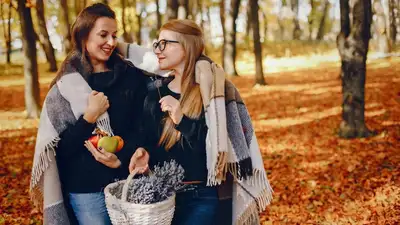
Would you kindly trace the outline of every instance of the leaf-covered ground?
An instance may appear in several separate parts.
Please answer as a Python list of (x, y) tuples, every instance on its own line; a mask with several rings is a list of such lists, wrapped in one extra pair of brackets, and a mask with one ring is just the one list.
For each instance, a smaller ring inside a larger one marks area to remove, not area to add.
[[(262, 224), (398, 224), (400, 216), (400, 58), (373, 61), (368, 66), (366, 89), (366, 122), (369, 128), (376, 130), (380, 133), (374, 138), (351, 140), (344, 140), (337, 137), (337, 128), (341, 119), (341, 83), (337, 64), (329, 66), (291, 72), (269, 73), (266, 77), (269, 87), (253, 87), (253, 79), (249, 76), (234, 78), (234, 82), (241, 91), (253, 119), (269, 178), (275, 192), (273, 202), (261, 216)], [(23, 82), (20, 77), (2, 76), (0, 83), (0, 224), (41, 224), (41, 216), (31, 205), (28, 195), (31, 168), (38, 120), (24, 120)], [(49, 77), (42, 77), (42, 98), (46, 95)]]

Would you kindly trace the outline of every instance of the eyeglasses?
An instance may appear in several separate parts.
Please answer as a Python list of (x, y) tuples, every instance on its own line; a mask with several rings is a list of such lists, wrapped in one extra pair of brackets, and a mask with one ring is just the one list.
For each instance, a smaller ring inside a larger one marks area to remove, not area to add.
[(159, 51), (161, 51), (165, 50), (167, 43), (179, 43), (178, 41), (170, 40), (163, 39), (161, 40), (157, 41), (159, 42), (154, 42), (153, 47), (153, 51), (155, 51), (158, 47)]

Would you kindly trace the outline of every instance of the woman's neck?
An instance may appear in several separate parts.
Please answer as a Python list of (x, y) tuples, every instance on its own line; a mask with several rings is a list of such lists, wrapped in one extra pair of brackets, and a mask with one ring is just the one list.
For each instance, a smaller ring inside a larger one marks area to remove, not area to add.
[(181, 93), (181, 75), (175, 74), (174, 79), (168, 84), (168, 88), (172, 91), (176, 93)]
[(93, 73), (97, 73), (102, 72), (109, 71), (108, 67), (107, 67), (105, 62), (100, 62), (96, 60), (91, 60), (91, 62), (93, 69)]
[(177, 93), (181, 93), (181, 80), (183, 72), (183, 69), (184, 65), (181, 65), (176, 68), (175, 68), (173, 73), (174, 75), (174, 79), (168, 84), (168, 88), (174, 92)]

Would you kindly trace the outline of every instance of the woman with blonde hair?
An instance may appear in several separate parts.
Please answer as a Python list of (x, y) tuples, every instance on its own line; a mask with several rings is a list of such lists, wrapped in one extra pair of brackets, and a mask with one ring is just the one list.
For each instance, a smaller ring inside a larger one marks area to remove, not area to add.
[[(207, 175), (205, 143), (207, 128), (204, 117), (203, 106), (199, 85), (195, 82), (195, 61), (202, 55), (204, 48), (204, 43), (202, 31), (195, 23), (189, 20), (171, 20), (162, 26), (158, 41), (154, 43), (153, 50), (158, 59), (160, 70), (172, 70), (173, 80), (157, 89), (150, 90), (145, 100), (143, 121), (145, 121), (144, 132), (147, 139), (144, 147), (137, 150), (133, 157), (150, 158), (150, 165), (173, 159), (183, 166), (185, 173), (184, 181), (185, 187), (178, 193), (176, 199), (176, 207), (173, 224), (213, 224), (218, 204), (218, 196), (216, 186), (210, 187), (206, 186), (207, 180)], [(131, 171), (135, 165), (140, 168), (140, 164), (131, 164)]]
[[(180, 163), (185, 170), (184, 188), (176, 194), (176, 206), (173, 224), (185, 225), (234, 224), (259, 224), (259, 218), (258, 213), (264, 210), (272, 198), (272, 191), (266, 173), (254, 129), (247, 109), (238, 91), (232, 83), (226, 79), (224, 70), (202, 54), (205, 47), (202, 30), (192, 20), (170, 20), (161, 27), (159, 38), (153, 45), (153, 51), (158, 60), (158, 69), (171, 72), (169, 78), (158, 78), (155, 82), (155, 88), (150, 89), (145, 99), (143, 122), (143, 136), (147, 139), (133, 155), (129, 167), (130, 171), (136, 170), (142, 173), (146, 171), (149, 166), (172, 159)], [(143, 46), (125, 45), (126, 49), (120, 45), (120, 49), (128, 58), (137, 63), (150, 61), (146, 54), (141, 55), (136, 53), (143, 50)], [(222, 208), (223, 199), (227, 200)], [(219, 222), (215, 221), (217, 213)]]

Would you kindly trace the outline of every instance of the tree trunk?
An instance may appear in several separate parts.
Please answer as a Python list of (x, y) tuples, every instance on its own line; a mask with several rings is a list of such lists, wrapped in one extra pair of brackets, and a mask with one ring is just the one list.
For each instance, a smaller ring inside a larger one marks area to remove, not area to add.
[(25, 4), (27, 2), (24, 0), (18, 0), (18, 11), (20, 20), (21, 30), (23, 38), (24, 64), (25, 93), (25, 105), (28, 118), (38, 118), (40, 114), (40, 89), (38, 77), (37, 56), (36, 51), (35, 32), (33, 28), (33, 24), (32, 19), (31, 12), (30, 8), (27, 8)]
[(325, 32), (325, 24), (327, 15), (329, 11), (329, 6), (330, 4), (328, 0), (325, 0), (324, 4), (323, 13), (320, 21), (319, 28), (318, 30), (316, 39), (320, 41), (323, 39)]
[(225, 50), (224, 52), (226, 41), (225, 37), (226, 35), (225, 17), (225, 0), (220, 0), (220, 5), (219, 9), (221, 24), (223, 37), (222, 54), (221, 53), (222, 59), (222, 65), (224, 69), (225, 67)]
[(251, 8), (249, 7), (247, 7), (246, 12), (247, 16), (246, 31), (246, 43), (249, 44), (250, 44), (250, 35), (252, 23), (251, 14)]
[(376, 16), (376, 20), (374, 26), (377, 37), (378, 47), (378, 52), (383, 53), (387, 53), (390, 51), (390, 47), (387, 30), (386, 16), (384, 10), (381, 0), (375, 0), (373, 4), (373, 9)]
[(160, 29), (162, 25), (161, 15), (160, 10), (159, 0), (155, 0), (156, 5), (156, 9), (157, 23), (157, 30), (161, 30)]
[(137, 44), (140, 45), (141, 45), (141, 40), (142, 42), (141, 38), (142, 22), (142, 16), (144, 9), (140, 9), (140, 11), (137, 15), (138, 28), (138, 32), (136, 34), (137, 40)]
[(68, 7), (67, 0), (60, 0), (61, 10), (62, 14), (61, 17), (63, 21), (61, 23), (62, 29), (60, 29), (64, 31), (63, 39), (64, 49), (65, 54), (70, 52), (72, 48), (71, 39), (71, 32), (70, 27), (69, 16), (68, 11), (69, 11)]
[(293, 40), (299, 40), (301, 36), (301, 31), (299, 21), (299, 0), (291, 0), (291, 8), (294, 14), (293, 21), (294, 25), (293, 36)]
[(11, 27), (12, 11), (13, 7), (12, 6), (12, 1), (10, 1), (9, 6), (8, 16), (7, 27), (7, 35), (8, 39), (6, 41), (6, 50), (7, 48), (6, 60), (8, 64), (11, 64), (11, 59), (12, 47), (11, 42), (12, 38), (11, 33)]
[(124, 42), (131, 43), (133, 42), (131, 35), (127, 32), (126, 25), (126, 14), (125, 10), (127, 5), (127, 0), (121, 0), (121, 6), (122, 14), (121, 16), (123, 32), (122, 37), (123, 35)]
[(400, 8), (396, 9), (397, 5), (396, 7), (396, 0), (388, 0), (389, 2), (389, 12), (390, 30), (390, 38), (392, 43), (395, 44), (396, 42), (397, 36), (397, 32), (396, 15), (396, 11), (397, 9), (397, 14), (399, 9), (400, 11)]
[(264, 28), (263, 26), (264, 30), (263, 32), (264, 34), (264, 41), (267, 41), (268, 35), (268, 19), (266, 13), (267, 12), (262, 11), (261, 13), (263, 18)]
[(279, 39), (281, 40), (285, 40), (285, 29), (284, 22), (282, 20), (281, 16), (283, 13), (283, 7), (285, 7), (286, 3), (286, 1), (282, 1), (282, 5), (280, 9), (279, 8), (280, 12), (280, 13), (277, 19), (277, 24), (278, 22), (280, 36)]
[(223, 58), (223, 64), (225, 72), (229, 76), (238, 76), (237, 71), (235, 66), (236, 64), (236, 21), (239, 12), (240, 0), (230, 0), (231, 5), (227, 13), (221, 12), (225, 14), (220, 18), (224, 20), (224, 35)]
[(315, 8), (315, 0), (310, 0), (310, 4), (311, 8), (310, 14), (308, 15), (308, 19), (309, 35), (309, 40), (313, 40), (313, 30), (314, 30), (313, 28), (315, 12), (316, 11)]
[(133, 1), (134, 9), (134, 15), (136, 16), (137, 26), (138, 30), (135, 32), (136, 38), (136, 43), (139, 45), (141, 45), (141, 39), (142, 21), (142, 14), (145, 9), (145, 7), (137, 4), (136, 0)]
[(203, 6), (204, 0), (199, 0), (197, 1), (198, 5), (198, 12), (200, 15), (200, 26), (202, 29), (204, 33), (205, 31), (204, 23), (203, 14)]
[(206, 12), (208, 24), (210, 31), (211, 29), (211, 12), (210, 8), (212, 7), (206, 7)]
[(48, 62), (50, 67), (49, 71), (53, 72), (57, 71), (57, 63), (55, 55), (54, 49), (51, 42), (50, 43), (49, 35), (47, 30), (45, 17), (44, 6), (43, 0), (36, 0), (36, 8), (38, 20), (39, 28), (39, 39), (44, 51)]
[(189, 16), (188, 18), (195, 21), (198, 21), (200, 25), (200, 21), (198, 20), (197, 19), (198, 14), (200, 9), (199, 10), (200, 3), (201, 5), (200, 1), (202, 0), (191, 0), (189, 3), (188, 9), (189, 11)]
[[(205, 32), (206, 46), (209, 46), (213, 47), (212, 37), (211, 28), (212, 30), (211, 17), (210, 7), (205, 6), (207, 22), (208, 27), (208, 31), (206, 34)], [(205, 52), (206, 50), (205, 54), (208, 54), (208, 50), (206, 47)], [(208, 42), (208, 45), (207, 44)]]
[(339, 136), (345, 138), (350, 138), (367, 137), (375, 134), (366, 127), (364, 114), (365, 108), (365, 93), (366, 65), (367, 54), (369, 45), (372, 14), (371, 2), (364, 0), (356, 0), (353, 9), (353, 23), (350, 27), (350, 9), (348, 0), (340, 0), (341, 27), (341, 31), (338, 36), (337, 41), (337, 45), (341, 59), (341, 67), (342, 89), (343, 96), (342, 113), (342, 120), (339, 131)]
[(166, 17), (166, 21), (173, 19), (177, 19), (178, 17), (178, 6), (179, 8), (178, 0), (167, 0), (167, 11), (165, 17)]
[(3, 22), (3, 30), (4, 38), (6, 46), (6, 62), (7, 64), (11, 64), (11, 27), (12, 9), (12, 1), (10, 1), (8, 9), (7, 26), (5, 22), (6, 20), (4, 16), (4, 7), (3, 7), (5, 3), (0, 3), (1, 17), (1, 18)]
[(265, 79), (264, 78), (262, 60), (262, 47), (260, 42), (259, 25), (259, 19), (258, 14), (259, 8), (258, 1), (256, 0), (250, 0), (251, 15), (252, 21), (253, 39), (254, 45), (254, 49), (256, 68), (256, 72), (255, 76), (256, 80), (256, 84), (262, 85), (266, 85)]
[(77, 15), (82, 11), (84, 7), (83, 5), (83, 1), (81, 0), (75, 0), (75, 14)]
[(188, 0), (178, 0), (179, 5), (178, 10), (178, 19), (184, 19), (188, 18), (189, 12)]

